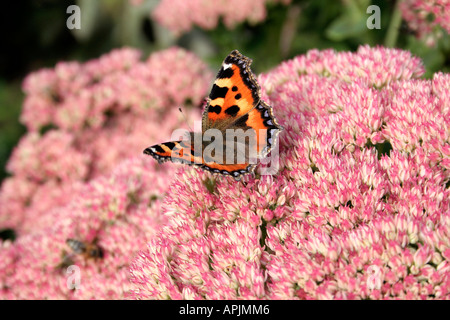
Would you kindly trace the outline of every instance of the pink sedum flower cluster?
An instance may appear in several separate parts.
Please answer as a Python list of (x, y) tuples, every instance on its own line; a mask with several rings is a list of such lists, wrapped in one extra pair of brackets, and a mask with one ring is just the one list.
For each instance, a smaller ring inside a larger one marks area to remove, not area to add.
[(277, 2), (285, 4), (289, 4), (291, 0), (253, 0), (249, 1), (229, 0), (212, 1), (194, 0), (189, 1), (177, 0), (162, 0), (152, 13), (152, 17), (160, 24), (166, 27), (176, 34), (181, 34), (189, 31), (195, 26), (208, 30), (213, 29), (218, 25), (220, 18), (226, 27), (230, 29), (236, 25), (245, 21), (254, 24), (261, 22), (267, 17), (266, 4)]
[(314, 50), (283, 63), (272, 71), (259, 76), (264, 99), (271, 104), (278, 119), (285, 129), (280, 135), (279, 170), (275, 176), (256, 175), (237, 182), (229, 177), (216, 177), (196, 169), (182, 168), (172, 182), (162, 207), (169, 221), (138, 255), (131, 265), (132, 297), (139, 299), (448, 299), (450, 295), (450, 236), (449, 143), (450, 113), (448, 96), (450, 81), (449, 74), (437, 73), (431, 80), (419, 80), (425, 69), (420, 60), (401, 50), (363, 46), (355, 53)]
[(429, 45), (434, 45), (437, 39), (442, 36), (442, 30), (450, 34), (450, 0), (405, 0), (400, 2), (400, 7), (403, 18), (408, 24), (409, 28), (415, 32), (419, 38), (423, 39)]
[[(169, 169), (161, 173), (156, 165), (142, 156), (124, 161), (114, 169), (112, 173), (92, 180), (80, 188), (79, 192), (63, 205), (51, 209), (34, 222), (33, 230), (22, 235), (13, 243), (5, 241), (0, 248), (0, 299), (123, 299), (130, 288), (128, 265), (131, 259), (156, 232), (165, 219), (159, 212), (162, 201), (162, 193), (166, 188), (166, 181), (175, 171)], [(87, 244), (96, 243), (104, 253), (102, 258), (85, 258), (81, 255), (77, 255), (66, 243), (66, 239), (74, 239)], [(70, 271), (69, 266), (79, 267), (77, 275)]]
[(54, 69), (44, 69), (31, 74), (25, 79), (23, 87), (26, 94), (21, 119), (28, 131), (15, 149), (7, 167), (12, 176), (4, 181), (0, 191), (0, 228), (14, 228), (18, 232), (29, 231), (40, 216), (53, 207), (66, 204), (71, 197), (85, 182), (109, 172), (123, 159), (141, 154), (146, 145), (161, 139), (170, 139), (173, 130), (183, 125), (185, 121), (177, 109), (181, 106), (195, 106), (185, 111), (187, 118), (199, 117), (201, 103), (208, 90), (213, 75), (206, 65), (191, 53), (175, 47), (151, 55), (146, 61), (141, 61), (139, 51), (127, 48), (115, 50), (99, 58), (85, 63), (69, 62), (58, 63)]
[[(143, 148), (162, 139), (170, 139), (173, 130), (185, 125), (185, 120), (177, 108), (185, 105), (184, 113), (188, 119), (200, 117), (201, 105), (214, 75), (205, 64), (191, 53), (176, 47), (151, 54), (146, 61), (141, 61), (139, 51), (127, 48), (115, 50), (99, 58), (85, 63), (61, 62), (55, 68), (41, 70), (31, 74), (25, 80), (23, 86), (26, 96), (21, 118), (28, 130), (12, 154), (7, 168), (12, 175), (3, 182), (0, 191), (0, 230), (13, 229), (17, 237), (15, 241), (0, 241), (0, 299), (123, 299), (130, 288), (129, 267), (130, 260), (150, 239), (165, 220), (160, 208), (164, 193), (175, 168), (160, 169), (157, 163), (142, 154)], [(104, 254), (101, 258), (79, 255), (66, 243), (67, 239), (74, 239), (88, 245), (97, 245)], [(74, 264), (78, 271), (67, 269)]]
[[(2, 183), (0, 194), (0, 229), (11, 228), (17, 232), (17, 240), (0, 242), (0, 299), (426, 299), (448, 299), (450, 295), (450, 137), (449, 74), (438, 73), (428, 80), (419, 79), (424, 73), (422, 62), (406, 51), (362, 46), (355, 53), (314, 50), (283, 63), (271, 71), (259, 76), (263, 99), (273, 106), (275, 115), (285, 129), (279, 136), (278, 172), (272, 176), (261, 175), (264, 163), (259, 166), (255, 177), (247, 176), (241, 181), (174, 164), (159, 165), (141, 151), (150, 144), (169, 140), (172, 131), (184, 124), (177, 107), (188, 104), (200, 105), (214, 75), (193, 55), (179, 48), (173, 48), (152, 54), (146, 61), (140, 61), (138, 52), (128, 49), (118, 50), (86, 63), (60, 63), (54, 68), (33, 73), (23, 82), (26, 93), (22, 120), (29, 130), (11, 157), (8, 168), (13, 175)], [(104, 254), (102, 258), (85, 257), (75, 253), (66, 243), (67, 238), (97, 244)], [(199, 109), (186, 109), (189, 122), (200, 117)]]

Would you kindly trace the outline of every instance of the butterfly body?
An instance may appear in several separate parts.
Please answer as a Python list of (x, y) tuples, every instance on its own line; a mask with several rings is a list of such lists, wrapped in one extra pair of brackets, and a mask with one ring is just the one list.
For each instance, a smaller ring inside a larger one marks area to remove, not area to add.
[(232, 176), (238, 180), (243, 174), (254, 172), (257, 159), (262, 159), (269, 153), (277, 141), (278, 134), (282, 129), (273, 114), (272, 108), (260, 98), (260, 88), (250, 67), (252, 60), (244, 56), (235, 49), (225, 58), (213, 84), (202, 118), (202, 132), (191, 132), (187, 140), (172, 141), (155, 145), (145, 149), (144, 153), (152, 156), (160, 162), (170, 161), (196, 165), (213, 173), (218, 173)]

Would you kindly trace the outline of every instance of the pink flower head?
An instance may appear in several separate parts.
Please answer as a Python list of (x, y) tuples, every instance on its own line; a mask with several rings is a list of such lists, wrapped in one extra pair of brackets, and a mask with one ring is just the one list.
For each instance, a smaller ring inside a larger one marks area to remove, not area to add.
[[(221, 17), (226, 27), (230, 29), (239, 23), (246, 21), (255, 24), (263, 21), (266, 17), (266, 9), (265, 7), (267, 0), (254, 0), (242, 2), (237, 0), (212, 2), (198, 0), (186, 1), (177, 0), (173, 1), (164, 0), (160, 2), (156, 8), (152, 13), (153, 18), (161, 24), (177, 34), (187, 32), (195, 26), (205, 29), (214, 29), (218, 24)], [(290, 0), (275, 1), (280, 2), (286, 5)], [(234, 9), (239, 7), (239, 10)]]
[(437, 39), (442, 36), (442, 30), (450, 33), (450, 1), (446, 0), (408, 0), (400, 2), (400, 7), (403, 17), (407, 22), (410, 29), (416, 32), (417, 36), (425, 41), (429, 45), (434, 45)]
[[(29, 76), (24, 84), (28, 97), (38, 97), (36, 106), (49, 112), (35, 123), (24, 117), (29, 132), (18, 145), (8, 165), (11, 175), (2, 186), (0, 193), (0, 227), (14, 228), (18, 239), (0, 243), (0, 296), (5, 299), (335, 299), (444, 299), (450, 296), (450, 246), (449, 141), (448, 74), (439, 73), (429, 80), (418, 79), (424, 72), (422, 62), (405, 51), (364, 46), (354, 53), (314, 50), (285, 62), (268, 73), (259, 76), (263, 99), (271, 105), (284, 130), (279, 137), (278, 172), (265, 176), (266, 163), (259, 166), (254, 176), (246, 176), (240, 181), (185, 166), (170, 164), (160, 165), (141, 154), (147, 143), (170, 141), (170, 134), (184, 122), (177, 109), (185, 103), (188, 120), (200, 117), (200, 103), (207, 92), (212, 75), (200, 60), (185, 50), (174, 48), (155, 53), (142, 63), (136, 50), (121, 49), (86, 63), (60, 63), (57, 67)], [(85, 245), (101, 248), (102, 255), (86, 254), (67, 244), (68, 238)], [(22, 115), (34, 111), (32, 99)], [(174, 65), (171, 73), (162, 65)], [(70, 92), (70, 81), (78, 88)]]
[[(438, 73), (433, 80), (415, 80), (424, 73), (422, 62), (404, 51), (364, 46), (354, 53), (315, 50), (285, 62), (270, 72), (259, 77), (263, 90), (263, 99), (270, 101), (276, 115), (285, 129), (280, 136), (280, 171), (274, 176), (245, 177), (240, 183), (226, 177), (213, 177), (197, 169), (182, 168), (172, 182), (162, 208), (170, 221), (138, 256), (131, 265), (132, 297), (139, 299), (330, 299), (448, 298), (448, 275), (443, 253), (448, 248), (449, 210), (445, 148), (448, 138), (443, 132), (448, 129), (444, 86), (448, 86), (448, 75)], [(423, 124), (421, 141), (408, 141), (408, 148), (396, 140), (403, 136), (416, 136), (417, 124)], [(420, 94), (412, 96), (412, 88)]]
[[(122, 162), (110, 175), (97, 178), (86, 184), (72, 200), (66, 204), (42, 214), (39, 220), (34, 218), (35, 223), (28, 233), (23, 232), (14, 243), (4, 243), (0, 250), (0, 280), (3, 290), (0, 294), (1, 298), (28, 299), (123, 299), (130, 289), (127, 266), (130, 258), (151, 239), (165, 219), (160, 213), (161, 195), (166, 187), (165, 181), (171, 173), (170, 169), (163, 174), (156, 175), (155, 164), (142, 156)], [(102, 257), (87, 257), (78, 253), (66, 243), (67, 239), (74, 239), (87, 245), (96, 244), (102, 252)]]
[[(24, 81), (23, 88), (27, 95), (21, 119), (29, 131), (20, 141), (7, 165), (8, 171), (13, 175), (0, 194), (0, 226), (22, 229), (33, 225), (35, 221), (24, 222), (30, 217), (37, 218), (53, 207), (66, 204), (69, 200), (85, 182), (109, 172), (122, 160), (141, 153), (147, 145), (160, 139), (170, 139), (172, 131), (186, 121), (177, 109), (184, 105), (186, 118), (197, 117), (200, 111), (199, 105), (206, 94), (213, 75), (204, 63), (191, 53), (179, 48), (174, 47), (153, 54), (145, 61), (140, 61), (140, 51), (128, 48), (118, 49), (83, 64), (75, 62), (59, 62), (54, 69), (45, 69), (29, 75)], [(13, 192), (11, 186), (17, 187), (20, 192)], [(171, 65), (170, 71), (164, 66)], [(166, 120), (161, 124), (162, 116)]]

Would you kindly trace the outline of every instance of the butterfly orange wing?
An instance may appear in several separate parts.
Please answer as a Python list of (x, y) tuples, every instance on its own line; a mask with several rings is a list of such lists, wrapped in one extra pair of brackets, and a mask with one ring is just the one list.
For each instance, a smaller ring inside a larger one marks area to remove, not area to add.
[[(241, 129), (246, 130), (251, 129), (255, 130), (257, 154), (259, 159), (267, 155), (276, 141), (278, 133), (283, 129), (277, 122), (273, 114), (272, 108), (260, 99), (260, 88), (253, 73), (250, 68), (252, 60), (244, 56), (235, 49), (225, 59), (218, 73), (209, 96), (208, 103), (203, 114), (202, 125), (203, 132), (212, 128), (221, 130), (225, 134), (225, 129)], [(247, 163), (241, 164), (229, 164), (207, 163), (205, 169), (215, 172), (228, 173), (237, 178), (241, 175), (253, 171), (255, 165)]]
[(233, 50), (225, 59), (218, 73), (210, 93), (208, 103), (203, 116), (203, 132), (210, 128), (222, 128), (226, 127), (251, 110), (259, 102), (260, 96), (260, 90), (255, 78), (249, 67), (252, 62), (252, 60), (242, 55), (237, 50)]
[[(250, 67), (252, 60), (244, 56), (235, 49), (225, 59), (218, 73), (210, 93), (207, 105), (202, 118), (202, 133), (210, 129), (219, 129), (224, 134), (227, 129), (252, 129), (256, 131), (256, 145), (258, 158), (265, 157), (275, 143), (278, 135), (282, 128), (277, 122), (270, 106), (260, 99), (260, 88)], [(174, 141), (155, 145), (145, 149), (144, 153), (152, 156), (159, 162), (172, 161), (198, 165), (202, 168), (209, 171), (233, 176), (237, 179), (242, 175), (253, 171), (257, 164), (251, 163), (219, 163), (212, 161), (205, 161), (202, 155), (195, 152), (193, 141)]]
[(160, 164), (167, 161), (178, 162), (190, 165), (193, 164), (201, 165), (203, 161), (202, 157), (195, 152), (194, 145), (187, 141), (172, 141), (151, 146), (145, 149), (144, 153), (149, 155), (156, 159)]

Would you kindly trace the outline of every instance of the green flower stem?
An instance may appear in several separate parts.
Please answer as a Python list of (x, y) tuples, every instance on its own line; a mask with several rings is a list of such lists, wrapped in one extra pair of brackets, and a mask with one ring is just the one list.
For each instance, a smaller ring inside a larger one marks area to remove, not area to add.
[(400, 7), (401, 0), (397, 0), (395, 7), (386, 36), (385, 41), (385, 46), (388, 47), (394, 47), (397, 41), (399, 31), (402, 19)]

